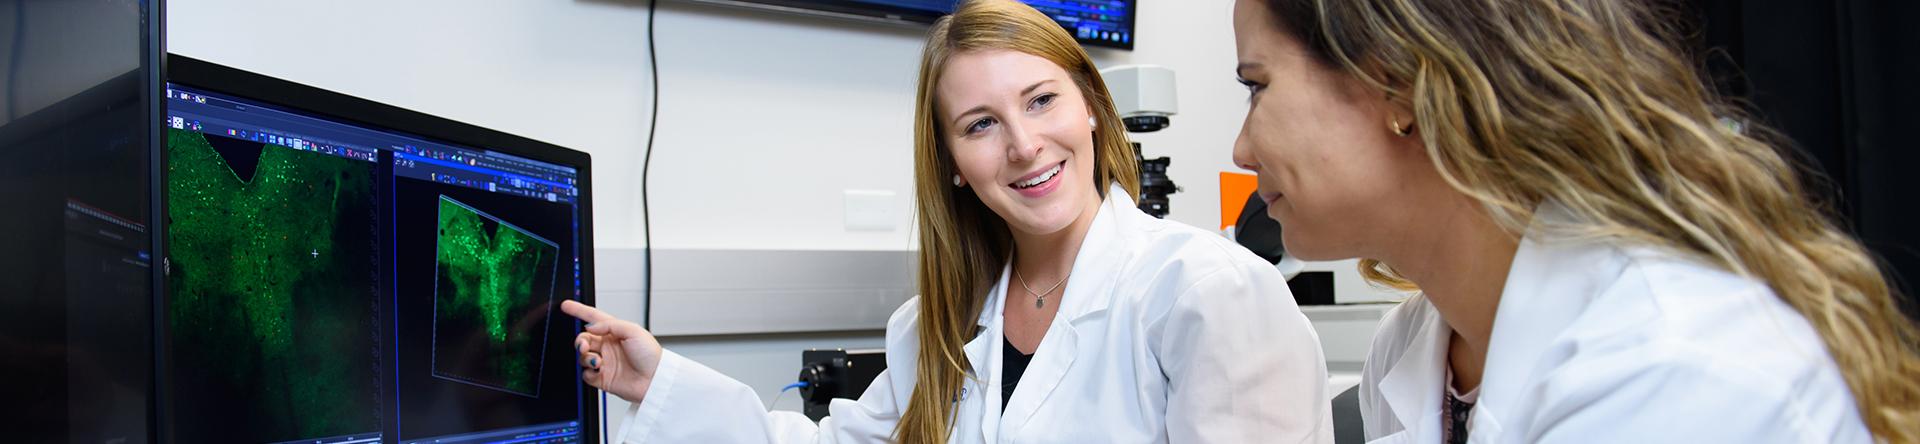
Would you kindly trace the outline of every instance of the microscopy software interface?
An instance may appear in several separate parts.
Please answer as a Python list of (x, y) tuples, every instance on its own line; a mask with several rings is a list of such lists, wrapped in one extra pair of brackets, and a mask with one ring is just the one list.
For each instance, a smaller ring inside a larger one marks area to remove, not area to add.
[[(1058, 22), (1077, 38), (1084, 40), (1131, 46), (1133, 42), (1133, 12), (1135, 2), (1130, 0), (1022, 0), (1027, 4)], [(856, 2), (915, 11), (931, 11), (940, 14), (951, 14), (955, 2), (951, 0), (853, 0)]]
[(167, 85), (167, 145), (166, 378), (173, 437), (180, 442), (299, 442), (308, 443), (415, 442), (578, 442), (582, 437), (585, 389), (578, 378), (570, 344), (579, 324), (558, 310), (560, 301), (581, 296), (576, 169), (566, 166), (431, 140), (184, 85)]

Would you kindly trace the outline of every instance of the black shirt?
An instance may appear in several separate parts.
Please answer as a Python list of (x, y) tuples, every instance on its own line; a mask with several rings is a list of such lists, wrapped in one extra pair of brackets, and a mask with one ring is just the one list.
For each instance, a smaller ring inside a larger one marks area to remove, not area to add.
[(1003, 335), (1003, 362), (1002, 373), (1003, 377), (1002, 388), (1002, 404), (1003, 416), (1005, 411), (1005, 406), (1009, 403), (1011, 396), (1032, 359), (1033, 355), (1022, 353)]

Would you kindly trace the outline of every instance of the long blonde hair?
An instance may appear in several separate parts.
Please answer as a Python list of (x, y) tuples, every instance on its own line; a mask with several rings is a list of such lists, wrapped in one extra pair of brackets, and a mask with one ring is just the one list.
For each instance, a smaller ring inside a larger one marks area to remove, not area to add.
[(1068, 72), (1099, 124), (1095, 128), (1095, 168), (1093, 184), (1104, 197), (1108, 184), (1119, 183), (1128, 195), (1105, 197), (1132, 200), (1138, 189), (1137, 163), (1107, 88), (1089, 56), (1061, 26), (1027, 5), (1009, 0), (981, 0), (961, 2), (952, 15), (939, 19), (930, 30), (922, 57), (915, 113), (915, 181), (920, 251), (917, 278), (920, 296), (916, 384), (894, 436), (901, 443), (944, 443), (953, 423), (954, 404), (970, 367), (962, 347), (978, 333), (977, 321), (985, 298), (1003, 268), (1012, 248), (1008, 226), (968, 189), (956, 186), (950, 180), (958, 171), (945, 144), (936, 115), (938, 81), (950, 55), (986, 49), (1013, 50), (1047, 59)]
[[(1524, 230), (1535, 204), (1549, 199), (1565, 205), (1581, 222), (1563, 229), (1579, 236), (1663, 247), (1762, 281), (1815, 326), (1848, 383), (1867, 426), (1880, 439), (1896, 442), (1920, 441), (1920, 334), (1899, 309), (1877, 262), (1857, 241), (1824, 216), (1781, 151), (1784, 141), (1707, 88), (1692, 59), (1674, 47), (1678, 34), (1664, 5), (1634, 0), (1266, 0), (1282, 27), (1314, 52), (1321, 63), (1345, 70), (1413, 111), (1421, 137), (1436, 168), (1452, 187), (1476, 200), (1508, 230)], [(1360, 271), (1373, 281), (1406, 290), (1415, 286), (1379, 261), (1365, 260)]]

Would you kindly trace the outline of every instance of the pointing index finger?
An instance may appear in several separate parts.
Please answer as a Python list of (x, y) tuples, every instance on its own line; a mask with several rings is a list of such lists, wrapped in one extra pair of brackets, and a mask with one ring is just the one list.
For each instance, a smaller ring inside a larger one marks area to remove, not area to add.
[(561, 310), (565, 313), (576, 318), (589, 323), (599, 323), (614, 319), (615, 318), (598, 309), (578, 302), (573, 300), (564, 300), (561, 305)]

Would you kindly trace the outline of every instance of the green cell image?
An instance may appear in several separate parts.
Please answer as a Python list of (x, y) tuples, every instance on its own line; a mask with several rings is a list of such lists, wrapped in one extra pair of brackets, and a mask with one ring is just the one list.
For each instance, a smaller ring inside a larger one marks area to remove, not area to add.
[(557, 244), (442, 195), (438, 208), (437, 273), (434, 334), (434, 376), (537, 398), (547, 332), (553, 305), (552, 299), (559, 250)]
[(167, 322), (171, 330), (169, 378), (173, 383), (177, 438), (183, 442), (280, 441), (378, 431), (380, 427), (374, 318), (374, 163), (182, 130), (168, 130), (168, 182)]

